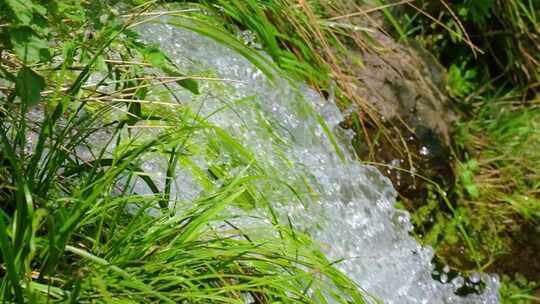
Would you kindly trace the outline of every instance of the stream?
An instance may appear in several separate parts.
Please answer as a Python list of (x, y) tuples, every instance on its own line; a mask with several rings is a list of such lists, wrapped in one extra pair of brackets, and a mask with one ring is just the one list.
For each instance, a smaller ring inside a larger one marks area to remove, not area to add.
[[(277, 76), (272, 81), (245, 57), (211, 39), (196, 33), (167, 24), (163, 21), (140, 26), (138, 30), (144, 42), (158, 44), (180, 69), (191, 75), (203, 75), (226, 79), (222, 81), (200, 81), (201, 94), (195, 95), (178, 85), (171, 85), (175, 99), (229, 133), (255, 156), (258, 166), (282, 178), (296, 190), (299, 200), (287, 190), (260, 185), (259, 189), (283, 221), (290, 220), (296, 228), (309, 234), (320, 243), (329, 260), (344, 259), (337, 266), (367, 292), (385, 303), (498, 303), (499, 277), (489, 274), (479, 274), (477, 279), (483, 282), (484, 289), (466, 296), (457, 296), (455, 291), (463, 286), (465, 280), (458, 276), (444, 284), (434, 279), (433, 249), (422, 246), (408, 234), (412, 227), (407, 212), (394, 208), (396, 193), (390, 181), (374, 167), (363, 165), (356, 159), (350, 142), (352, 134), (338, 127), (345, 117), (331, 100), (326, 100), (306, 85), (289, 81)], [(190, 201), (203, 193), (203, 188), (189, 169), (179, 166), (171, 200)], [(241, 227), (270, 225), (269, 221), (255, 220), (270, 217), (266, 208), (244, 211), (245, 216), (238, 217), (235, 224)], [(224, 148), (216, 159), (231, 172), (241, 173), (242, 168), (235, 168), (237, 155), (232, 155)], [(147, 160), (144, 169), (150, 172), (164, 172), (167, 160), (159, 158)], [(194, 157), (193, 162), (204, 168), (208, 168), (208, 160)], [(136, 188), (137, 193), (151, 193), (141, 181)]]

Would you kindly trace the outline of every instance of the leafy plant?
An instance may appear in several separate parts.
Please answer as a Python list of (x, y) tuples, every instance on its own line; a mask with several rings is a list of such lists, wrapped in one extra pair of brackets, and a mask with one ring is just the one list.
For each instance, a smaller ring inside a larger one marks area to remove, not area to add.
[(459, 98), (463, 98), (472, 93), (477, 87), (476, 78), (477, 74), (475, 69), (466, 69), (466, 62), (462, 62), (459, 66), (455, 64), (451, 65), (448, 71), (447, 89), (452, 96)]
[(523, 276), (518, 274), (513, 279), (508, 276), (502, 276), (502, 282), (501, 291), (502, 303), (517, 304), (536, 303), (540, 303), (540, 298), (532, 294), (533, 291), (538, 288), (538, 284), (533, 281), (529, 281)]
[(478, 162), (472, 159), (462, 165), (458, 168), (460, 184), (471, 199), (477, 199), (480, 195), (477, 187), (474, 180), (474, 175), (478, 172), (479, 168)]

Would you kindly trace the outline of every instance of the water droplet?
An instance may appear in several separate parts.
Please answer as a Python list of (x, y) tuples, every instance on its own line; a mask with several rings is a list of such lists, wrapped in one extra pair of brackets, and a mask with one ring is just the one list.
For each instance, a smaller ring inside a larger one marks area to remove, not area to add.
[(443, 283), (447, 283), (448, 281), (448, 277), (446, 273), (442, 273), (444, 274), (441, 274), (440, 279), (441, 282)]
[(456, 276), (451, 282), (452, 284), (456, 289), (459, 288), (463, 286), (465, 281), (463, 277), (459, 276)]
[(447, 265), (446, 264), (443, 268), (443, 272), (446, 273), (448, 273), (450, 271), (450, 267)]
[(395, 167), (399, 167), (400, 163), (400, 160), (399, 159), (395, 159), (390, 162), (390, 166)]
[(429, 149), (425, 146), (422, 146), (420, 149), (419, 153), (424, 156), (426, 156), (430, 154), (430, 153)]
[(469, 277), (470, 281), (474, 283), (479, 283), (481, 279), (480, 274), (476, 272), (473, 272)]

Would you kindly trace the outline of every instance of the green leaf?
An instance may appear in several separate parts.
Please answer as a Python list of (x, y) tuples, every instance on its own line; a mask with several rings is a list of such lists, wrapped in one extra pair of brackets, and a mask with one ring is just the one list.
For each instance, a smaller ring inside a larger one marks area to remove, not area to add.
[[(188, 78), (184, 79), (183, 79), (176, 81), (177, 84), (192, 92), (194, 94), (200, 94), (198, 83), (195, 80)], [(168, 76), (173, 77), (185, 77), (185, 75), (177, 71), (173, 68), (167, 65), (165, 65), (161, 68)]]
[(165, 64), (166, 60), (166, 57), (158, 48), (154, 47), (147, 47), (144, 53), (144, 61), (153, 65), (156, 67), (161, 67)]
[(466, 166), (471, 170), (469, 171), (473, 172), (473, 173), (478, 171), (479, 169), (479, 163), (474, 159), (469, 159), (471, 160), (467, 161)]
[(7, 228), (4, 219), (3, 215), (0, 219), (0, 249), (6, 270), (8, 278), (15, 293), (15, 298), (19, 303), (23, 303), (23, 296), (22, 290), (20, 284), (20, 280), (18, 272), (15, 263), (15, 252), (6, 232)]
[[(172, 65), (167, 62), (170, 61), (164, 53), (156, 47), (150, 46), (145, 49), (143, 54), (145, 62), (151, 64), (156, 67), (159, 68), (169, 76), (172, 77), (185, 77), (185, 75), (177, 71)], [(194, 94), (200, 94), (198, 83), (192, 79), (188, 78), (176, 81), (177, 84), (192, 92)]]
[(195, 80), (191, 79), (183, 79), (185, 80), (181, 80), (177, 81), (178, 84), (183, 87), (187, 89), (192, 92), (192, 93), (197, 95), (200, 94), (198, 83)]
[(5, 0), (7, 5), (8, 5), (14, 14), (19, 23), (24, 25), (28, 25), (31, 23), (33, 16), (33, 12), (32, 7), (35, 5), (29, 0)]
[(23, 61), (27, 63), (32, 63), (46, 60), (50, 59), (51, 55), (46, 42), (38, 37), (32, 29), (28, 27), (21, 27), (14, 29), (10, 30), (10, 38), (13, 49), (19, 58)]
[(43, 16), (45, 16), (47, 13), (47, 8), (42, 5), (34, 3), (33, 3), (30, 1), (24, 1), (28, 4), (30, 4), (34, 12)]
[(28, 106), (32, 106), (38, 103), (40, 99), (40, 94), (45, 87), (45, 80), (38, 74), (29, 68), (25, 66), (19, 72), (17, 76), (16, 85), (16, 94), (20, 97), (22, 102)]
[(474, 199), (478, 198), (480, 195), (479, 191), (476, 185), (474, 184), (468, 184), (464, 186), (469, 196)]
[(62, 48), (62, 55), (64, 59), (63, 65), (66, 67), (70, 67), (73, 65), (75, 58), (76, 47), (74, 43), (75, 42), (70, 41), (66, 42)]

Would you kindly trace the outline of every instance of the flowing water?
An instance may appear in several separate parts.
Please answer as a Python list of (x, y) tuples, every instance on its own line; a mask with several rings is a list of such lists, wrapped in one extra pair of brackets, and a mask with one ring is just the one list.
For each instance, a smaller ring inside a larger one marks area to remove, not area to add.
[[(350, 143), (350, 134), (338, 127), (344, 116), (335, 105), (304, 85), (293, 85), (279, 77), (273, 82), (249, 61), (234, 51), (204, 36), (163, 23), (155, 23), (138, 27), (142, 40), (159, 45), (182, 71), (228, 79), (224, 81), (201, 81), (201, 95), (194, 95), (178, 86), (174, 87), (175, 98), (232, 135), (247, 148), (266, 170), (276, 172), (295, 188), (304, 201), (300, 203), (289, 193), (276, 189), (261, 189), (282, 218), (289, 217), (297, 228), (307, 232), (323, 245), (324, 251), (330, 260), (345, 259), (337, 266), (371, 294), (387, 303), (499, 303), (497, 276), (482, 274), (477, 277), (486, 284), (481, 293), (460, 297), (454, 293), (463, 285), (463, 278), (457, 277), (445, 284), (432, 279), (434, 268), (431, 264), (433, 253), (432, 248), (420, 246), (408, 233), (412, 228), (408, 213), (394, 208), (396, 193), (389, 180), (381, 175), (375, 168), (361, 164), (355, 160)], [(173, 199), (189, 200), (198, 196), (203, 190), (191, 173), (180, 168)], [(144, 167), (151, 171), (159, 171), (167, 164), (162, 160), (149, 160)], [(233, 157), (224, 150), (219, 162), (229, 163), (230, 171), (235, 172)], [(251, 220), (238, 218), (238, 225), (265, 225), (264, 222)], [(250, 212), (263, 217), (268, 216), (263, 209)], [(194, 160), (201, 166), (208, 166), (208, 160)], [(144, 185), (140, 184), (136, 191), (145, 192)]]

